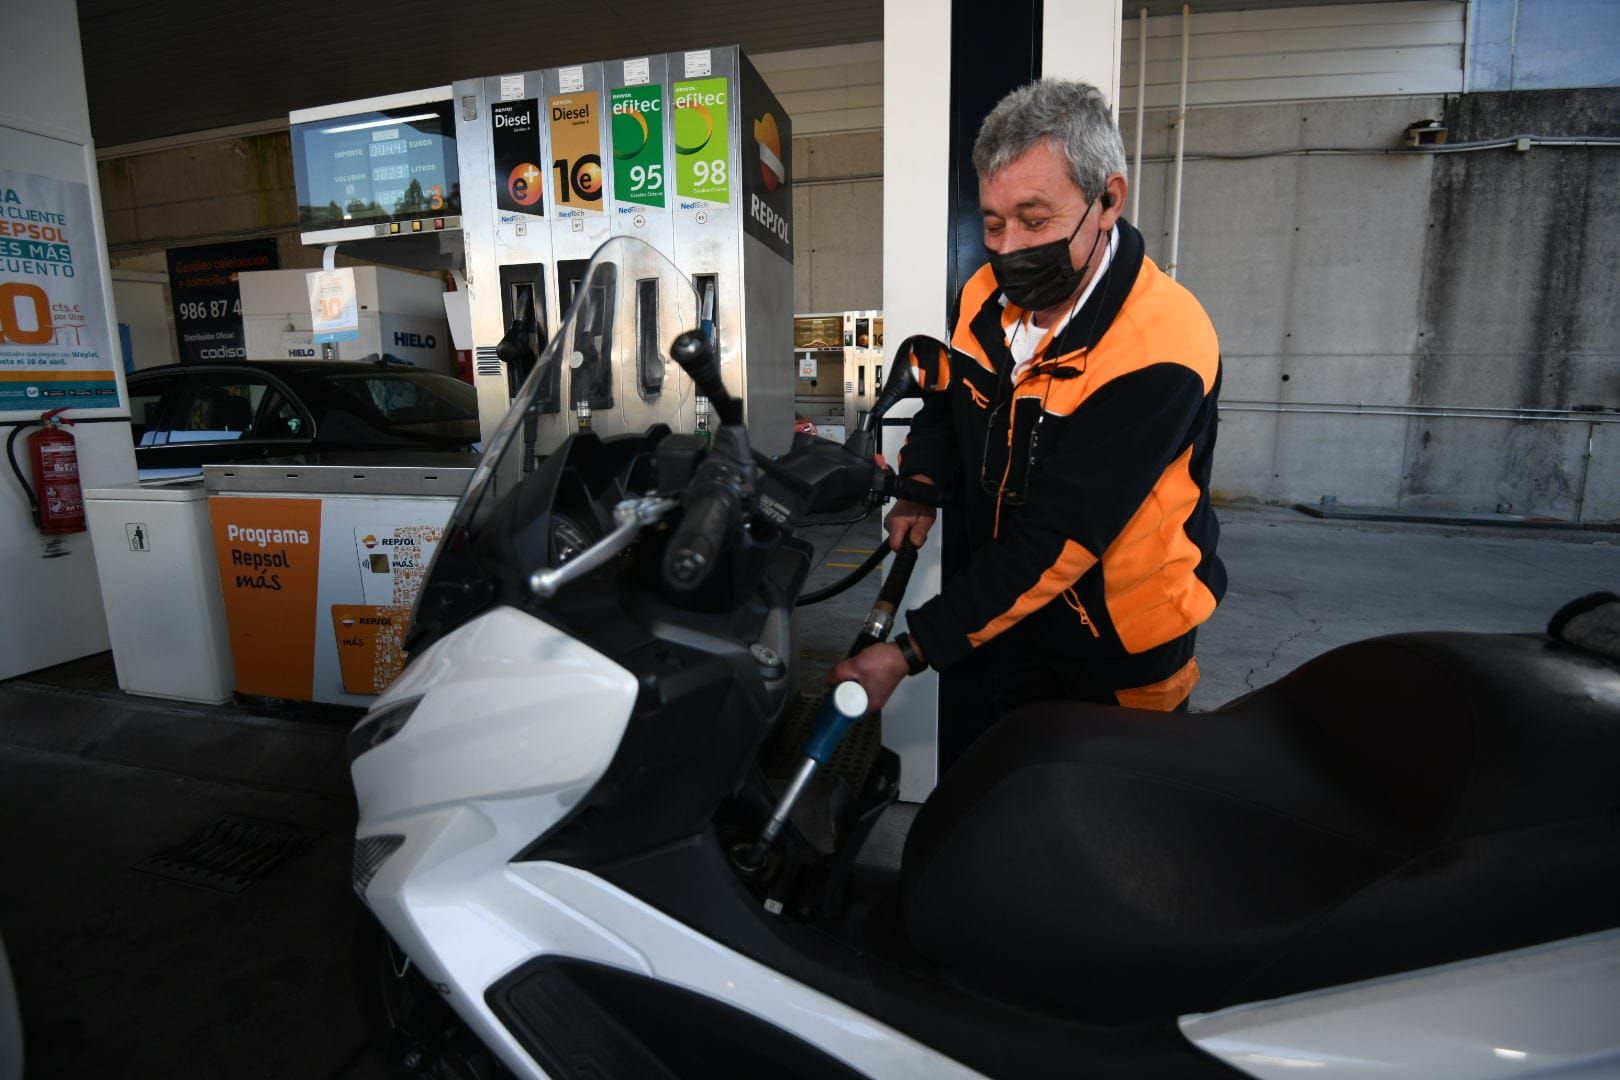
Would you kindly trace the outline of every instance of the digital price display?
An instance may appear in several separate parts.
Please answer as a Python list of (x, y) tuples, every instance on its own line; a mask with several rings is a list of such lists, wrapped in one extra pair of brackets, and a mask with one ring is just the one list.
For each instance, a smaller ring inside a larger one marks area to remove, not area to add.
[(308, 233), (460, 214), (455, 132), (450, 101), (383, 109), (292, 125), (291, 139), (301, 232)]

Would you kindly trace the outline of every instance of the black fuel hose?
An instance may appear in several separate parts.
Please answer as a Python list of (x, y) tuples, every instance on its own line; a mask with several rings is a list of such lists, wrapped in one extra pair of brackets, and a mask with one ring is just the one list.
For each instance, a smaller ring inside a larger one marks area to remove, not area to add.
[(877, 549), (863, 561), (861, 565), (837, 582), (814, 592), (802, 595), (795, 603), (795, 607), (808, 606), (830, 599), (842, 593), (861, 581), (880, 565), (891, 551), (886, 542), (879, 545)]
[(14, 444), (19, 435), (27, 428), (39, 426), (39, 421), (30, 421), (18, 422), (6, 440), (6, 456), (14, 475), (26, 494), (30, 510), (36, 525), (39, 521), (39, 515), (37, 497), (14, 458)]
[(871, 609), (848, 653), (851, 658), (869, 647), (887, 640), (917, 561), (918, 548), (907, 540), (898, 551)]

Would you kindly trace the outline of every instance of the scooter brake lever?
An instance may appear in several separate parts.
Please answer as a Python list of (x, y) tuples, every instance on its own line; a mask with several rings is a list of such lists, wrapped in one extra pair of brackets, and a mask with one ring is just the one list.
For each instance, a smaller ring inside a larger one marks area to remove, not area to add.
[(659, 497), (644, 497), (620, 501), (614, 508), (615, 528), (600, 540), (560, 567), (536, 570), (528, 580), (530, 591), (542, 598), (550, 598), (566, 585), (588, 575), (607, 563), (633, 543), (643, 528), (660, 520), (680, 505), (677, 500)]

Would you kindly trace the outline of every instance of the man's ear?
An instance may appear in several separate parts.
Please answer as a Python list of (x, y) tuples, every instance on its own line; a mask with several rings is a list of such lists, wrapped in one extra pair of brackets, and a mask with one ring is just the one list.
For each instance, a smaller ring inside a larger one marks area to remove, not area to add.
[(1128, 190), (1128, 183), (1123, 175), (1116, 173), (1110, 175), (1107, 179), (1100, 197), (1099, 227), (1105, 231), (1111, 229), (1123, 214)]

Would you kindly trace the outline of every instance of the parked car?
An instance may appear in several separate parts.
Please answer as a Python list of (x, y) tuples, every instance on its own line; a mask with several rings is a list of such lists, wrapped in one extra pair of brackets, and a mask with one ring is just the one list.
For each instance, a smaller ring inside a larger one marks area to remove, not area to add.
[(476, 390), (446, 375), (388, 363), (324, 361), (236, 361), (213, 364), (172, 365), (135, 372), (127, 379), (137, 466), (142, 479), (197, 474), (204, 464), (247, 462), (288, 455), (343, 450), (420, 450), (449, 451), (477, 449), (479, 430)]

